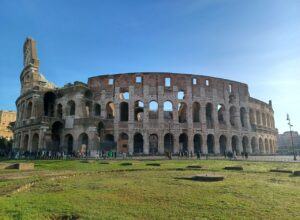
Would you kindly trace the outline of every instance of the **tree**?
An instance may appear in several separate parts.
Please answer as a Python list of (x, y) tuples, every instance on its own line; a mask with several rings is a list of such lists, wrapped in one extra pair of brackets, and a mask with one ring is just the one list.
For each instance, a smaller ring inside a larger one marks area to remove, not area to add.
[(14, 130), (15, 124), (15, 120), (14, 122), (10, 122), (8, 126), (7, 125), (7, 129), (8, 129), (13, 132)]

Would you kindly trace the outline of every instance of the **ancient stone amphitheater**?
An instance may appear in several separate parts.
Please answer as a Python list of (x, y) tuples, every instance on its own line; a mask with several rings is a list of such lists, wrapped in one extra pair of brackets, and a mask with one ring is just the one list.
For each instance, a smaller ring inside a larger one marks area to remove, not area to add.
[(20, 77), (22, 87), (20, 97), (16, 100), (17, 110), (17, 120), (14, 133), (15, 139), (14, 148), (23, 151), (36, 152), (40, 151), (63, 152), (67, 154), (82, 153), (94, 156), (100, 151), (107, 151), (126, 152), (136, 154), (154, 155), (169, 152), (175, 153), (184, 152), (200, 152), (204, 154), (223, 154), (227, 151), (234, 151), (238, 154), (245, 152), (252, 154), (270, 154), (275, 152), (277, 147), (277, 132), (274, 122), (274, 114), (271, 101), (267, 103), (250, 97), (247, 85), (236, 81), (193, 74), (162, 73), (144, 72), (96, 76), (89, 78), (87, 83), (77, 82), (58, 88), (53, 84), (48, 82), (39, 72), (39, 61), (37, 57), (35, 40), (27, 38), (24, 45), (24, 68)]

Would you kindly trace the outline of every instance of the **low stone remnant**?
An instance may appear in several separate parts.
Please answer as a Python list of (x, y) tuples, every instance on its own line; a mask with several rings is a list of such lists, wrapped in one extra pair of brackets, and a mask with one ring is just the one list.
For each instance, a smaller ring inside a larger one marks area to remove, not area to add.
[(203, 167), (199, 165), (198, 165), (189, 165), (185, 168), (194, 169), (199, 169)]
[(293, 173), (293, 171), (292, 170), (288, 170), (276, 169), (271, 169), (270, 172), (274, 172), (285, 173)]
[(226, 170), (243, 170), (243, 167), (241, 166), (228, 166), (223, 168)]
[(208, 174), (201, 174), (191, 177), (191, 180), (198, 181), (205, 181), (209, 182), (216, 181), (222, 181), (224, 180), (224, 176), (220, 175)]
[(0, 169), (13, 169), (26, 170), (30, 170), (34, 169), (34, 163), (1, 163), (0, 165)]
[(200, 174), (193, 176), (189, 177), (185, 177), (177, 178), (175, 179), (180, 179), (196, 181), (210, 182), (219, 181), (223, 181), (225, 177), (221, 175), (209, 174)]
[(295, 176), (300, 176), (300, 171), (294, 171), (293, 174)]
[(96, 161), (94, 160), (83, 160), (80, 162), (85, 163), (94, 163)]
[(150, 166), (161, 166), (161, 164), (157, 163), (148, 163), (145, 165)]
[(131, 162), (125, 162), (120, 164), (120, 165), (125, 166), (129, 166), (134, 164)]

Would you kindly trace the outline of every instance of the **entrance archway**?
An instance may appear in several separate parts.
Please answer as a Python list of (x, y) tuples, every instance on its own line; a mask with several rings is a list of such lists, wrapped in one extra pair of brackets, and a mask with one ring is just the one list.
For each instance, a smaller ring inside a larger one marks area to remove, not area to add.
[(207, 144), (208, 152), (209, 154), (213, 154), (214, 152), (214, 136), (211, 134), (210, 133), (207, 137)]
[(199, 153), (197, 152), (202, 153), (203, 153), (202, 150), (202, 138), (200, 134), (195, 134), (194, 137), (194, 153)]
[(182, 152), (188, 152), (188, 136), (184, 133), (182, 133), (179, 137), (179, 141), (180, 149)]
[(226, 151), (227, 143), (227, 139), (225, 135), (221, 135), (219, 139), (220, 149), (220, 154), (225, 155)]
[(167, 133), (166, 135), (165, 133), (164, 140), (164, 151), (168, 153), (170, 152), (173, 153), (173, 148), (174, 144), (173, 135), (169, 133)]
[(143, 153), (143, 137), (140, 133), (136, 133), (134, 136), (134, 153)]

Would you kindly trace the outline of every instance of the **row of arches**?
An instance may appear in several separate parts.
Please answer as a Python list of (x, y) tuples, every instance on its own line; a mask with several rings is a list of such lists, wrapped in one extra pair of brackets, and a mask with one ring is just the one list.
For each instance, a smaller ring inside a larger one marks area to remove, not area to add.
[[(262, 125), (268, 127), (274, 128), (274, 120), (273, 116), (267, 113), (261, 113), (257, 109), (256, 113), (251, 107), (249, 111), (249, 120), (248, 117), (248, 113), (245, 107), (241, 107), (239, 111), (235, 106), (230, 106), (229, 110), (227, 110), (224, 104), (219, 104), (215, 106), (211, 103), (206, 103), (204, 116), (206, 121), (207, 128), (214, 128), (214, 124), (217, 122), (221, 125), (229, 124), (233, 127), (237, 128), (239, 124), (243, 127), (248, 128), (248, 119), (251, 125)], [(69, 116), (67, 115), (74, 116), (76, 113), (76, 102), (70, 99), (64, 107), (61, 103), (56, 104), (56, 95), (51, 92), (47, 92), (44, 96), (44, 116), (63, 118), (63, 115)], [(83, 115), (86, 117), (95, 116), (101, 116), (101, 105), (97, 103), (92, 103), (90, 95), (86, 95), (83, 103), (85, 106), (85, 111)], [(188, 105), (182, 101), (177, 105), (178, 121), (180, 123), (186, 123), (188, 118)], [(174, 119), (173, 114), (176, 108), (173, 107), (172, 101), (168, 100), (163, 103), (163, 119), (172, 120)], [(134, 101), (134, 121), (142, 121), (144, 112), (144, 102), (140, 100)], [(192, 120), (194, 123), (201, 122), (201, 106), (199, 102), (192, 102)], [(29, 101), (26, 106), (22, 103), (20, 111), (23, 119), (34, 116), (33, 106), (33, 102)], [(120, 117), (120, 121), (129, 121), (129, 105), (126, 101), (121, 102), (119, 107)], [(154, 100), (149, 102), (149, 111), (148, 115), (149, 119), (158, 119), (158, 102)], [(116, 115), (116, 108), (114, 103), (110, 101), (106, 105), (106, 119), (114, 119)], [(216, 111), (217, 115), (215, 119), (214, 112)]]
[[(191, 150), (194, 152), (197, 152), (213, 154), (223, 154), (227, 151), (234, 151), (238, 153), (245, 152), (258, 154), (259, 153), (275, 153), (275, 141), (271, 139), (265, 139), (259, 138), (259, 144), (256, 137), (252, 137), (251, 140), (246, 136), (243, 136), (240, 141), (238, 136), (234, 135), (230, 137), (221, 134), (217, 140), (212, 133), (206, 136), (206, 143), (203, 142), (203, 136), (200, 134), (195, 134), (193, 137), (193, 146), (189, 147), (188, 135), (185, 133), (180, 134), (178, 138), (179, 145), (179, 149), (174, 148), (174, 143), (175, 139), (176, 139), (172, 133), (166, 133), (163, 138), (163, 151), (166, 152), (178, 153), (179, 151), (183, 151), (183, 152)], [(144, 153), (144, 139), (142, 133), (136, 133), (133, 137), (133, 153)], [(150, 134), (148, 138), (149, 142), (149, 153), (151, 154), (159, 152), (159, 136), (156, 134)], [(128, 135), (124, 132), (119, 135), (119, 150), (124, 152), (128, 152)], [(217, 141), (219, 149), (216, 149), (217, 145), (216, 144)], [(229, 141), (228, 138), (230, 138), (230, 142)], [(229, 147), (229, 143), (231, 144)]]
[[(75, 149), (75, 143), (73, 135), (69, 133), (62, 137), (59, 133), (55, 132), (56, 133), (53, 133), (51, 137), (51, 141), (50, 145), (48, 145), (46, 149), (42, 150), (47, 150), (55, 152), (59, 152), (63, 151), (67, 154), (73, 154)], [(21, 143), (20, 149), (23, 151), (27, 151), (36, 152), (42, 149), (39, 149), (39, 134), (35, 133), (32, 136), (31, 145), (29, 142), (29, 136), (30, 135), (26, 134), (23, 139), (23, 143)], [(87, 134), (85, 133), (81, 133), (77, 138), (78, 147), (77, 151), (81, 151), (86, 153), (89, 149), (89, 138)]]
[(270, 128), (275, 128), (275, 123), (273, 115), (269, 114), (266, 112), (261, 112), (258, 110), (253, 110), (251, 107), (249, 111), (250, 123), (252, 125), (258, 125)]

